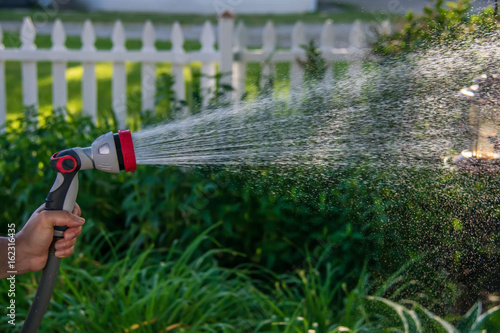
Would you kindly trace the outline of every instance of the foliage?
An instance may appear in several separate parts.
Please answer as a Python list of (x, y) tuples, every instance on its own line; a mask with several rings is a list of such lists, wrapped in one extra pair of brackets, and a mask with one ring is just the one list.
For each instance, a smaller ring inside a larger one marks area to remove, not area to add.
[[(417, 261), (411, 261), (403, 266), (380, 286), (375, 286), (364, 269), (358, 277), (358, 283), (353, 289), (349, 289), (337, 269), (321, 257), (315, 258), (316, 264), (309, 260), (306, 268), (298, 271), (297, 275), (285, 275), (273, 292), (276, 309), (275, 317), (262, 322), (255, 332), (327, 332), (331, 333), (344, 332), (447, 332), (459, 333), (472, 332), (494, 332), (500, 328), (500, 305), (483, 313), (481, 301), (474, 304), (466, 314), (449, 321), (437, 315), (416, 302), (401, 298), (400, 292), (408, 288), (408, 284), (402, 283), (400, 277), (408, 271)], [(397, 286), (392, 291), (388, 286)]]
[(440, 44), (451, 45), (498, 30), (498, 19), (495, 14), (494, 10), (490, 7), (477, 14), (470, 14), (471, 2), (468, 0), (461, 0), (446, 2), (446, 8), (444, 0), (432, 0), (434, 7), (425, 7), (423, 15), (415, 15), (410, 11), (405, 18), (404, 26), (393, 34), (380, 36), (379, 40), (374, 44), (373, 49), (375, 53), (387, 57), (394, 57), (399, 56)]
[(175, 79), (173, 75), (169, 73), (163, 73), (159, 75), (156, 81), (156, 87), (155, 110), (147, 110), (141, 114), (140, 123), (143, 127), (175, 119), (181, 119), (187, 116), (188, 107), (191, 114), (195, 114), (201, 111), (202, 109), (207, 110), (228, 106), (230, 102), (228, 94), (233, 91), (232, 86), (221, 82), (222, 78), (230, 73), (216, 73), (213, 77), (199, 72), (194, 72), (193, 77), (198, 83), (202, 77), (213, 79), (215, 83), (214, 87), (203, 91), (199, 84), (195, 84), (191, 96), (191, 105), (185, 100), (179, 100), (174, 89)]
[[(163, 249), (155, 249), (151, 246), (141, 251), (132, 246), (127, 251), (121, 252), (119, 247), (111, 246), (111, 250), (103, 255), (102, 248), (114, 242), (124, 245), (127, 241), (123, 236), (127, 231), (110, 234), (102, 232), (85, 246), (80, 253), (62, 262), (60, 277), (62, 281), (55, 289), (51, 307), (42, 324), (41, 332), (110, 332), (158, 332), (163, 331), (188, 332), (235, 332), (237, 327), (248, 328), (253, 322), (241, 323), (246, 314), (255, 312), (262, 297), (251, 283), (246, 270), (219, 268), (215, 263), (215, 256), (224, 250), (210, 251), (198, 257), (194, 256), (197, 247), (203, 242), (209, 241), (208, 233), (219, 225), (215, 225), (196, 238), (188, 247), (182, 248), (175, 245), (167, 252)], [(32, 298), (36, 287), (28, 276), (20, 276), (17, 281), (18, 285), (17, 305), (18, 325), (22, 324), (22, 318), (27, 314), (28, 300)], [(10, 328), (4, 320), (0, 325), (2, 331)], [(2, 293), (2, 307), (7, 303), (5, 293)], [(132, 244), (139, 239), (130, 239)]]
[[(442, 296), (433, 307), (443, 313), (451, 312), (446, 303), (455, 305), (455, 311), (462, 312), (472, 306), (480, 293), (493, 293), (498, 291), (498, 276), (500, 272), (498, 237), (500, 225), (497, 201), (499, 194), (499, 178), (494, 176), (472, 176), (468, 174), (454, 174), (447, 171), (435, 172), (413, 172), (411, 180), (391, 189), (386, 199), (390, 204), (386, 211), (393, 221), (385, 227), (387, 237), (385, 237), (386, 251), (377, 261), (384, 262), (391, 262), (401, 247), (414, 254), (428, 252), (428, 257), (425, 266), (416, 278), (428, 285), (428, 294), (433, 298), (432, 285), (436, 285), (431, 279), (453, 281), (458, 289), (442, 290)], [(429, 272), (436, 272), (438, 276), (429, 279)], [(450, 297), (450, 301), (442, 302), (445, 297)]]
[[(252, 171), (237, 173), (227, 170), (183, 170), (173, 167), (158, 168), (141, 166), (134, 174), (114, 174), (86, 171), (80, 173), (80, 186), (78, 200), (86, 215), (100, 228), (111, 232), (125, 228), (140, 235), (143, 240), (135, 245), (145, 247), (152, 243), (160, 247), (169, 247), (176, 238), (187, 243), (217, 221), (222, 221), (223, 226), (214, 237), (225, 247), (229, 247), (246, 255), (246, 259), (229, 255), (222, 256), (221, 261), (234, 264), (245, 260), (282, 270), (302, 259), (304, 246), (310, 244), (313, 248), (322, 243), (341, 243), (347, 240), (354, 241), (338, 249), (338, 257), (353, 258), (345, 261), (349, 265), (353, 263), (364, 242), (357, 226), (364, 224), (362, 218), (371, 214), (371, 209), (360, 215), (356, 212), (358, 204), (357, 181), (345, 184), (341, 174), (334, 174), (322, 181), (337, 185), (317, 191), (307, 184), (314, 180), (314, 174), (304, 175), (303, 181), (297, 182), (297, 174), (290, 173), (290, 177), (279, 178), (270, 170), (261, 170), (260, 175)], [(89, 144), (106, 130), (92, 125), (90, 119), (77, 117), (68, 121), (60, 114), (45, 119), (38, 128), (32, 122), (16, 121), (9, 122), (6, 133), (0, 135), (0, 198), (3, 202), (2, 221), (14, 221), (19, 227), (26, 221), (32, 211), (42, 203), (55, 177), (48, 164), (51, 154), (66, 148)], [(341, 212), (336, 209), (340, 206), (346, 207)]]
[[(464, 315), (450, 322), (426, 309), (416, 302), (403, 300), (397, 301), (398, 290), (406, 288), (398, 278), (415, 263), (408, 263), (381, 286), (375, 286), (364, 269), (358, 277), (358, 283), (350, 290), (345, 281), (346, 275), (329, 262), (329, 248), (322, 251), (319, 256), (309, 255), (305, 266), (294, 272), (279, 275), (254, 267), (221, 268), (217, 264), (217, 256), (229, 250), (220, 249), (207, 252), (200, 256), (196, 255), (198, 247), (207, 242), (213, 242), (212, 233), (221, 227), (220, 222), (201, 234), (186, 247), (175, 244), (167, 251), (150, 246), (142, 251), (133, 246), (121, 252), (122, 245), (133, 244), (141, 240), (125, 229), (111, 234), (103, 231), (92, 237), (87, 233), (81, 235), (87, 245), (71, 257), (63, 260), (60, 275), (61, 279), (55, 289), (52, 303), (41, 326), (40, 332), (162, 332), (257, 332), (261, 333), (290, 332), (368, 332), (383, 331), (428, 332), (496, 332), (500, 327), (500, 307), (481, 313), (482, 305), (478, 302)], [(18, 328), (27, 313), (28, 303), (36, 291), (35, 273), (17, 276), (16, 303)], [(0, 295), (0, 310), (8, 304), (6, 292)], [(0, 325), (2, 332), (12, 328), (4, 320)], [(387, 285), (399, 285), (396, 291), (388, 292)], [(0, 286), (8, 288), (8, 280), (0, 280)], [(261, 276), (258, 282), (250, 276)], [(104, 247), (109, 247), (109, 251), (103, 252)]]
[[(387, 250), (378, 252), (376, 261), (382, 270), (392, 271), (402, 263), (396, 259), (403, 248), (410, 258), (421, 253), (427, 253), (427, 262), (411, 275), (425, 286), (427, 299), (420, 301), (437, 313), (464, 313), (477, 301), (478, 295), (486, 296), (499, 290), (498, 274), (500, 269), (498, 239), (500, 222), (497, 210), (498, 187), (498, 177), (491, 175), (476, 175), (451, 173), (445, 170), (420, 170), (411, 168), (405, 176), (403, 171), (390, 172), (386, 181), (395, 185), (386, 187), (387, 195), (383, 200), (388, 204), (383, 211), (387, 214), (387, 222), (384, 226), (383, 247)], [(488, 43), (498, 29), (498, 19), (493, 9), (489, 8), (476, 14), (470, 13), (470, 1), (447, 2), (445, 9), (443, 1), (434, 1), (434, 8), (427, 8), (422, 16), (408, 14), (404, 27), (389, 36), (382, 36), (374, 47), (375, 52), (390, 60), (404, 60), (405, 64), (412, 63), (412, 57), (403, 58), (409, 54), (415, 53), (422, 57), (429, 53), (430, 47), (435, 52), (445, 49), (451, 53), (457, 50), (469, 50), (468, 46), (481, 41)], [(443, 87), (448, 87), (448, 91), (459, 91), (476, 73), (466, 66), (458, 65), (441, 70), (451, 72), (443, 78), (429, 77), (418, 82), (409, 82), (414, 79), (407, 76), (398, 87), (390, 84), (387, 88), (381, 87), (380, 101), (397, 101), (413, 87), (419, 86), (420, 96), (412, 92), (413, 98), (424, 100), (429, 91), (442, 91)], [(452, 113), (442, 112), (439, 117), (433, 117), (432, 122), (455, 122), (468, 112), (467, 104), (451, 99), (442, 109), (451, 109), (453, 103), (463, 110), (463, 115), (455, 115), (455, 119), (450, 119)], [(471, 48), (469, 54), (462, 57), (476, 57), (480, 54), (475, 48)], [(417, 108), (426, 108), (422, 103), (415, 103), (415, 114), (419, 114)], [(418, 119), (413, 128), (426, 125)], [(429, 102), (430, 109), (436, 106), (436, 100)], [(467, 139), (467, 135), (461, 134), (457, 141)], [(488, 54), (489, 65), (495, 60)], [(411, 115), (403, 120), (408, 123), (412, 119)], [(477, 69), (485, 70), (482, 64)], [(425, 75), (423, 68), (419, 74)], [(450, 281), (445, 284), (438, 281)]]
[[(9, 121), (5, 130), (0, 136), (0, 200), (2, 200), (1, 222), (11, 221), (16, 223), (25, 222), (36, 206), (44, 202), (44, 197), (47, 193), (47, 185), (53, 182), (54, 175), (48, 171), (50, 157), (53, 153), (61, 150), (70, 145), (79, 146), (80, 140), (90, 141), (97, 133), (89, 118), (73, 118), (69, 127), (61, 111), (56, 111), (54, 116), (47, 118), (43, 126), (37, 127), (36, 122), (37, 116), (29, 108), (26, 115), (15, 121)], [(75, 133), (79, 133), (78, 143), (75, 139)]]
[(320, 50), (315, 46), (315, 42), (312, 38), (308, 45), (302, 45), (302, 47), (305, 51), (306, 60), (302, 60), (298, 57), (297, 61), (304, 70), (304, 81), (307, 82), (315, 81), (319, 81), (323, 80), (328, 66), (327, 65), (325, 60), (322, 55)]
[[(160, 101), (164, 100), (167, 102), (166, 105), (165, 110), (160, 110), (157, 114), (158, 117), (163, 117), (167, 119), (173, 119), (179, 116), (179, 114), (182, 110), (188, 106), (186, 100), (178, 100), (173, 89), (175, 81), (175, 79), (173, 75), (169, 73), (163, 73), (159, 75), (156, 81), (156, 95), (155, 104), (157, 105)], [(157, 122), (161, 119), (155, 119), (155, 122)]]

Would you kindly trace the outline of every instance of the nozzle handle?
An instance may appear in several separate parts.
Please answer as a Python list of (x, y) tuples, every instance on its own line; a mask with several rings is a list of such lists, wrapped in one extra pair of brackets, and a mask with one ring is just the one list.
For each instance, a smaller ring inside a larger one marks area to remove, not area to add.
[[(68, 149), (53, 155), (50, 162), (53, 170), (57, 172), (56, 179), (46, 199), (45, 210), (64, 210), (72, 213), (75, 204), (78, 191), (78, 173), (81, 167), (80, 155), (72, 149)], [(63, 226), (61, 227), (56, 226), (54, 230), (63, 231), (68, 228)]]

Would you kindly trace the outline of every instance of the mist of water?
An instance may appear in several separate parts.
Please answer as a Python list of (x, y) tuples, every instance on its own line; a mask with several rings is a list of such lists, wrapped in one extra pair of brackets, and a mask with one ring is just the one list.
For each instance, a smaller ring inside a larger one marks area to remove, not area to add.
[(150, 127), (133, 134), (137, 164), (190, 166), (207, 165), (233, 165), (331, 167), (354, 163), (365, 163), (376, 166), (394, 165), (424, 168), (442, 167), (442, 158), (448, 154), (468, 148), (470, 138), (467, 119), (469, 104), (458, 97), (458, 90), (471, 84), (474, 77), (484, 73), (488, 59), (500, 54), (499, 48), (489, 41), (490, 36), (471, 44), (435, 48), (415, 55), (405, 62), (366, 66), (352, 66), (347, 72), (336, 72), (334, 80), (325, 80), (306, 85), (301, 94), (292, 94), (290, 104), (272, 96), (260, 97), (236, 106), (204, 111), (198, 114)]

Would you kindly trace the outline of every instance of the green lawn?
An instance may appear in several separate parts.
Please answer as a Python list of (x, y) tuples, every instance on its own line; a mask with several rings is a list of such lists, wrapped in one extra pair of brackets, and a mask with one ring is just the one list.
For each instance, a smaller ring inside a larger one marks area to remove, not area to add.
[[(50, 12), (45, 15), (43, 10), (13, 10), (3, 9), (0, 12), (0, 21), (11, 21), (22, 20), (24, 16), (38, 17), (43, 17), (43, 21), (52, 21), (59, 17), (63, 21), (68, 21), (81, 22), (88, 18), (97, 22), (112, 22), (119, 19), (125, 22), (143, 22), (146, 20), (150, 20), (155, 23), (169, 24), (175, 21), (185, 24), (203, 24), (207, 19), (213, 22), (217, 21), (216, 15), (169, 14), (155, 13), (136, 13), (114, 12), (87, 12), (65, 11), (54, 13)], [(327, 19), (331, 19), (339, 23), (352, 22), (357, 19), (365, 21), (373, 21), (381, 15), (387, 16), (387, 13), (367, 12), (354, 5), (342, 3), (336, 6), (340, 11), (335, 13), (327, 12), (322, 12), (295, 14), (271, 15), (273, 14), (261, 15), (238, 15), (236, 20), (242, 20), (249, 25), (264, 25), (269, 19), (278, 24), (283, 24), (287, 23), (292, 24), (299, 20), (311, 23), (323, 22)]]

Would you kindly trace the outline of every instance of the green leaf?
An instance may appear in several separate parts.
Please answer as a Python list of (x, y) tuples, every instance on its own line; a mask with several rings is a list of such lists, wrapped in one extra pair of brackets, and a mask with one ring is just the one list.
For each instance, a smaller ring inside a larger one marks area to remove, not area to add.
[(365, 306), (370, 316), (377, 318), (381, 321), (382, 326), (386, 328), (397, 329), (403, 329), (404, 332), (422, 332), (422, 327), (418, 317), (414, 311), (407, 309), (403, 306), (387, 299), (368, 295), (366, 299), (370, 301)]
[(457, 330), (448, 322), (423, 307), (417, 303), (412, 301), (405, 301), (408, 303), (413, 305), (413, 309), (418, 316), (422, 325), (423, 332), (442, 333), (457, 333)]
[(454, 230), (459, 231), (461, 231), (463, 228), (463, 226), (460, 220), (456, 219), (453, 219), (452, 221)]
[(493, 308), (486, 312), (478, 318), (472, 327), (471, 332), (480, 332), (484, 331), (489, 332), (500, 332), (500, 306), (498, 306)]
[(481, 302), (477, 302), (466, 314), (458, 324), (457, 327), (458, 331), (462, 333), (468, 333), (472, 332), (472, 329), (476, 322), (479, 318), (481, 313), (482, 307), (482, 306)]

